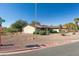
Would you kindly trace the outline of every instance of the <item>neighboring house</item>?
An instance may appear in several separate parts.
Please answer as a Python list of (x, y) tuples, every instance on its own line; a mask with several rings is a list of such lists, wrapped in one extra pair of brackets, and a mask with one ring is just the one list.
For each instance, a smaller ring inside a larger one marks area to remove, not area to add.
[(23, 33), (27, 33), (32, 34), (35, 32), (35, 27), (28, 25), (27, 26), (23, 28)]
[[(60, 30), (59, 31), (59, 26), (53, 26), (41, 25), (34, 25), (36, 26), (27, 25), (27, 26), (23, 28), (23, 33), (33, 34), (36, 30), (48, 30), (53, 29), (51, 30), (59, 32)], [(62, 30), (66, 30), (66, 28), (62, 28)]]

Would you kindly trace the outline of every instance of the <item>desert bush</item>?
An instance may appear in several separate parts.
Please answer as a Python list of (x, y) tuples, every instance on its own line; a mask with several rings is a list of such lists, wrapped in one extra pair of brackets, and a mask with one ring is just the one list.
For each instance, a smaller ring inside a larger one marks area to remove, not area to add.
[(66, 34), (64, 30), (63, 30), (60, 32), (62, 36), (66, 36)]
[(61, 33), (62, 36), (66, 36), (65, 33)]
[(73, 32), (72, 34), (75, 35), (77, 33)]

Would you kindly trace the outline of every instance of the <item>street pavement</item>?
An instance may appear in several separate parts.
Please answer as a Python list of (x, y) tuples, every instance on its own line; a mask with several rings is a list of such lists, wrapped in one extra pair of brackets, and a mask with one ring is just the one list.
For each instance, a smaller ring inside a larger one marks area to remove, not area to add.
[(79, 42), (77, 42), (75, 43), (67, 44), (62, 46), (54, 47), (47, 48), (35, 51), (27, 52), (22, 53), (18, 54), (8, 55), (11, 56), (79, 56)]

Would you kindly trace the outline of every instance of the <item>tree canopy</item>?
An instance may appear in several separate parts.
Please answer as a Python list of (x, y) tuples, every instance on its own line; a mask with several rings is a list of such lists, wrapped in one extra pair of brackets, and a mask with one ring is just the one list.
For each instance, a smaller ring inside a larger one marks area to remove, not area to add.
[(41, 25), (40, 22), (36, 21), (32, 21), (31, 24), (32, 25)]
[(69, 32), (71, 30), (76, 30), (76, 26), (77, 28), (76, 24), (75, 24), (71, 22), (70, 23), (64, 24), (64, 27), (68, 28)]
[(75, 18), (74, 20), (75, 22), (79, 22), (79, 18)]
[(19, 19), (21, 20), (17, 20), (16, 22), (11, 25), (11, 29), (12, 28), (20, 32), (21, 32), (23, 27), (25, 27), (28, 23), (26, 21)]

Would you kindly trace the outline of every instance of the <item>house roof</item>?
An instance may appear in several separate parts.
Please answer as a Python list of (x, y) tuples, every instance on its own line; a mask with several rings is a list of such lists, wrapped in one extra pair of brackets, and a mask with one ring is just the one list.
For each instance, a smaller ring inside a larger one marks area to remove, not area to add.
[[(55, 29), (59, 29), (61, 27), (59, 26), (54, 26), (42, 25), (33, 25), (34, 26), (32, 27), (38, 28), (42, 29), (40, 28), (46, 28)], [(62, 26), (62, 29), (68, 29), (66, 27)], [(26, 25), (28, 26), (32, 26), (32, 25)]]
[[(59, 29), (61, 27), (59, 26), (53, 26), (41, 25), (36, 25), (33, 27), (40, 28), (48, 28), (55, 29)], [(66, 27), (62, 27), (62, 29), (68, 29)]]

